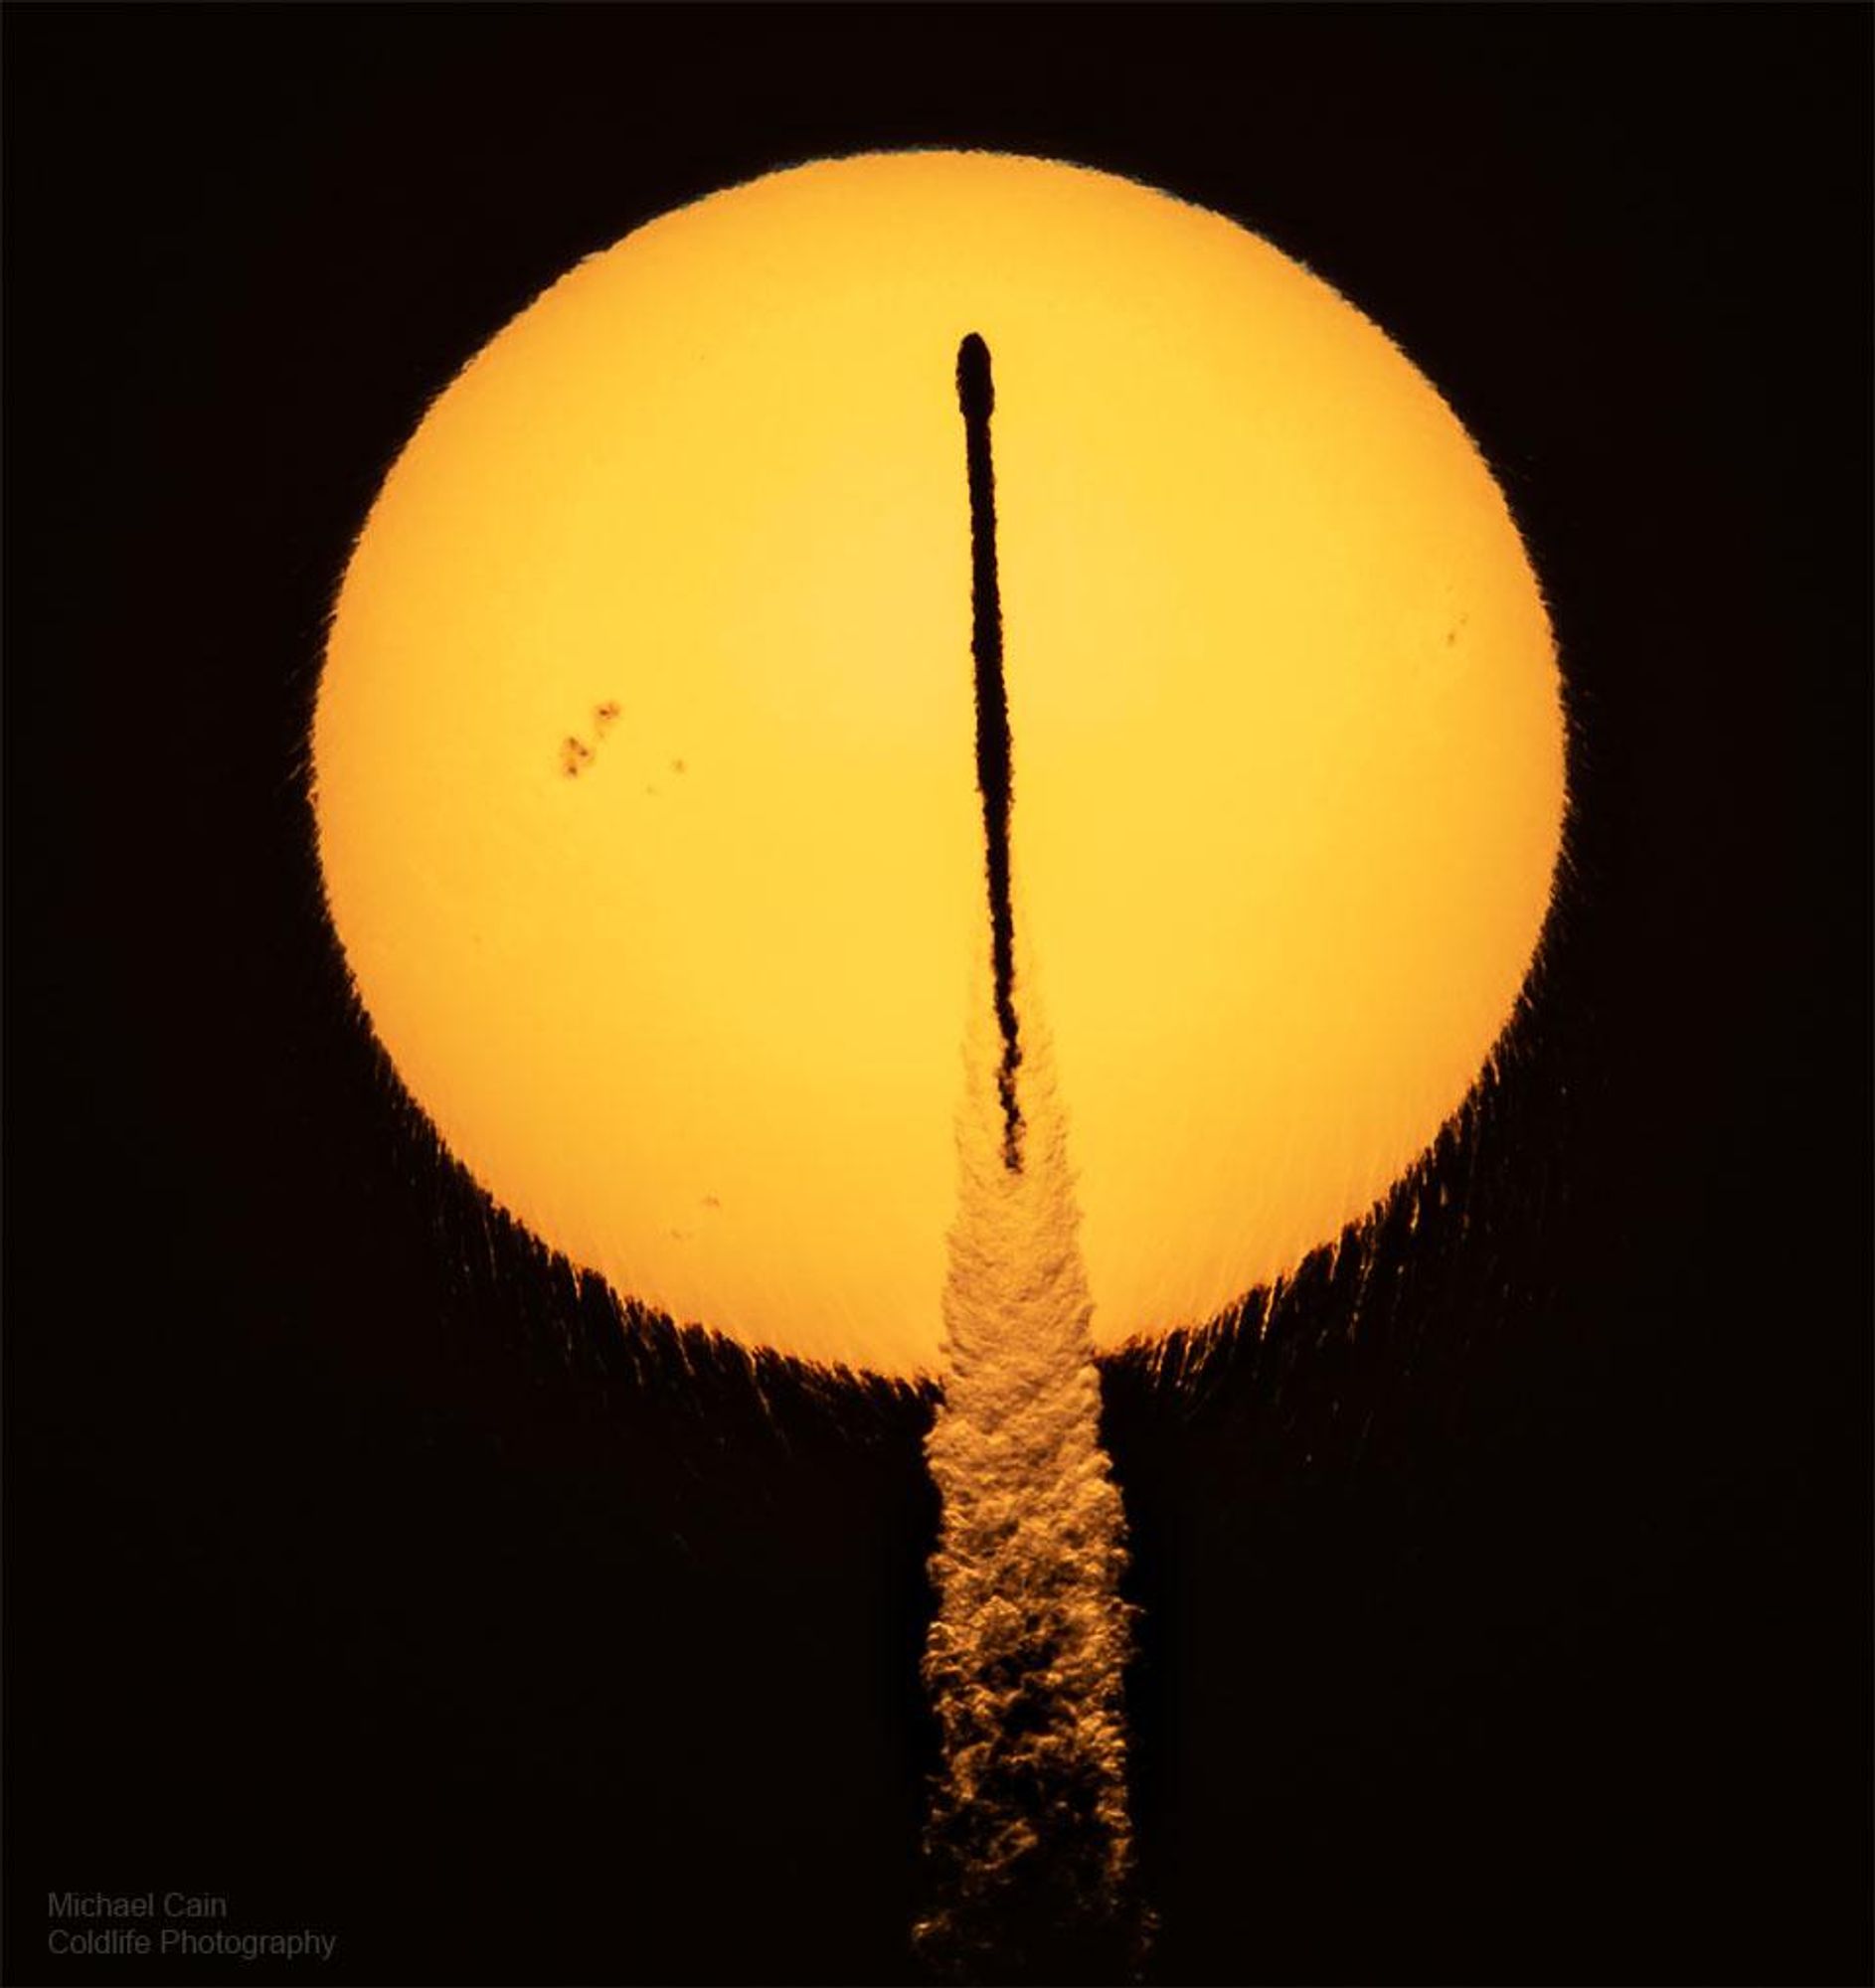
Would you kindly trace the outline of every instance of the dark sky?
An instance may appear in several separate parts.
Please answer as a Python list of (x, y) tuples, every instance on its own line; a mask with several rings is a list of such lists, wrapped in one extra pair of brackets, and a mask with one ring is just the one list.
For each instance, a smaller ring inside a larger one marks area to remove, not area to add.
[(264, 1968), (58, 1963), (46, 1955), (48, 1890), (215, 1890), (240, 1928), (334, 1932), (333, 1982), (902, 1980), (927, 1727), (915, 1678), (934, 1509), (919, 1466), (920, 1404), (771, 1374), (766, 1413), (743, 1364), (657, 1330), (632, 1332), (491, 1219), (429, 1151), (358, 1027), (318, 916), (300, 757), (326, 603), (378, 479), (432, 393), (567, 264), (676, 202), (811, 154), (917, 141), (1000, 145), (1120, 169), (1242, 218), (1359, 301), (1440, 385), (1496, 467), (1533, 550), (1562, 641), (1575, 727), (1573, 859), (1545, 967), (1497, 1084), (1359, 1262), (1316, 1263), (1259, 1340), (1240, 1334), (1192, 1377), (1109, 1371), (1107, 1429), (1136, 1541), (1135, 1799), (1164, 1981), (1850, 1981), (1870, 1976), (1869, 12), (1864, 9), (162, 8), (13, 6), (6, 11), (6, 1223), (8, 1973), (16, 1982), (263, 1979)]

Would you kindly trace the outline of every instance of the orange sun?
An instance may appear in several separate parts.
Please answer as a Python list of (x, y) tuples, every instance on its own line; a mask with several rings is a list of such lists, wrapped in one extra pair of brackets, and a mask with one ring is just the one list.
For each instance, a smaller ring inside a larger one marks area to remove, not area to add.
[(973, 765), (969, 519), (953, 367), (960, 336), (978, 329), (995, 351), (998, 532), (1015, 787), (1012, 846), (1025, 957), (1053, 1038), (1101, 1345), (1208, 1319), (1367, 1211), (1457, 1109), (1510, 1016), (1545, 918), (1564, 812), (1564, 738), (1551, 630), (1527, 556), (1488, 468), (1441, 397), (1374, 325), (1309, 272), (1227, 220), (1125, 180), (1035, 158), (940, 152), (861, 156), (778, 173), (663, 217), (569, 273), (480, 352), (432, 406), (387, 478), (343, 580), (312, 734), (319, 845), (330, 911), (371, 1026), (446, 1145), (498, 1203), (622, 1292), (755, 1345), (902, 1374), (936, 1367), (965, 1019), (983, 934), (983, 853)]

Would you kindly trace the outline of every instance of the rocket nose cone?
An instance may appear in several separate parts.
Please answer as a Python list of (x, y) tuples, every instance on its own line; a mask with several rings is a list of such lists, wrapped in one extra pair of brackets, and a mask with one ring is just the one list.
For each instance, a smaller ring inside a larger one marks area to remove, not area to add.
[(960, 407), (967, 421), (985, 420), (992, 411), (994, 400), (989, 350), (981, 336), (973, 332), (965, 336), (959, 347), (957, 362), (957, 384)]

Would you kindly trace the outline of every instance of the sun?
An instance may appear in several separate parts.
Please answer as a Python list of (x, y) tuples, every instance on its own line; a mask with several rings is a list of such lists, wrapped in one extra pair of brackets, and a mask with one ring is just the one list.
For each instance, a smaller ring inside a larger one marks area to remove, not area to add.
[(996, 494), (1014, 791), (1012, 860), (1025, 954), (1065, 1107), (1101, 1345), (1206, 1321), (1368, 1210), (1458, 1108), (1511, 1015), (1546, 917), (1565, 805), (1564, 732), (1552, 633), (1528, 556), (1489, 469), (1441, 396), (1370, 320), (1293, 260), (1220, 216), (1129, 181), (1052, 160), (928, 151), (829, 160), (770, 175), (664, 216), (568, 273), (479, 352), (429, 409), (384, 482), (343, 579), (319, 686), (312, 739), (318, 844), (330, 913), (370, 1025), (441, 1139), (490, 1195), (555, 1247), (655, 1308), (784, 1353), (900, 1374), (936, 1368), (966, 1015), (983, 934), (983, 848), (973, 770), (969, 516), (954, 371), (959, 338), (980, 331), (996, 355)]

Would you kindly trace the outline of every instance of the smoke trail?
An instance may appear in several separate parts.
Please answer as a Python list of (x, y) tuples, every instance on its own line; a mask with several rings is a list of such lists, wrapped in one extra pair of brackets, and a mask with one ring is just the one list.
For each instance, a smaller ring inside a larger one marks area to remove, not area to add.
[(916, 1930), (922, 1957), (938, 1976), (954, 1979), (1095, 1979), (1132, 1972), (1144, 1924), (1133, 1906), (1121, 1680), (1129, 1643), (1129, 1609), (1117, 1590), (1125, 1556), (1121, 1505), (1098, 1438), (1099, 1387), (1064, 1120), (1032, 999), (1024, 1003), (1020, 1086), (1022, 1165), (1007, 1164), (1001, 1042), (986, 964), (966, 1041), (966, 1095), (957, 1119), (960, 1187), (943, 1299), (946, 1364), (942, 1401), (927, 1440), (927, 1457), (942, 1501), (941, 1531), (932, 1570), (939, 1600), (923, 1662), (943, 1744), (925, 1841), (931, 1906)]

